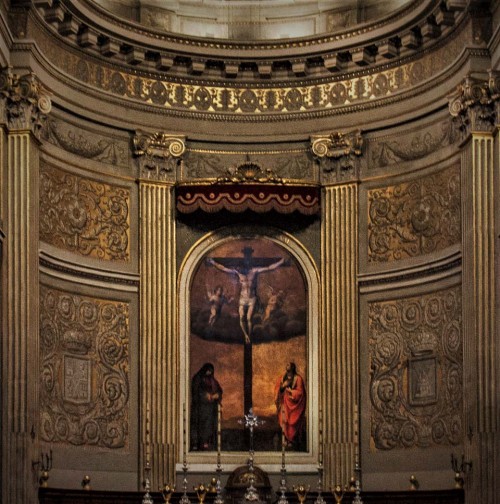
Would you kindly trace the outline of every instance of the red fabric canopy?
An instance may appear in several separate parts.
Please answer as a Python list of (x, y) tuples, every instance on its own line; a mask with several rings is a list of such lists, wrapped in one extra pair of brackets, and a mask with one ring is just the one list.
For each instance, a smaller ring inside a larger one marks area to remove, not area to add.
[(200, 209), (205, 212), (212, 213), (225, 209), (229, 211), (238, 213), (247, 210), (251, 210), (258, 213), (265, 213), (273, 210), (283, 214), (287, 214), (297, 211), (305, 215), (314, 215), (319, 213), (320, 207), (320, 191), (318, 186), (308, 185), (262, 184), (245, 183), (227, 184), (212, 184), (208, 183), (197, 185), (180, 185), (176, 187), (177, 209), (182, 213), (191, 213)]

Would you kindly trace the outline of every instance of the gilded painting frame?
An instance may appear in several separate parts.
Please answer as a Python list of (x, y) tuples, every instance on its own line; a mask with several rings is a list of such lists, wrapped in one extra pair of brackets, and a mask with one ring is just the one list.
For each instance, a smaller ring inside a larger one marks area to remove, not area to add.
[[(189, 433), (191, 400), (190, 396), (193, 368), (190, 361), (191, 349), (191, 290), (193, 279), (201, 265), (214, 250), (219, 250), (229, 243), (239, 241), (266, 240), (277, 250), (281, 249), (300, 268), (307, 295), (307, 310), (306, 319), (307, 377), (305, 385), (307, 396), (306, 420), (307, 426), (306, 432), (307, 440), (301, 451), (286, 451), (287, 467), (291, 470), (313, 472), (317, 470), (318, 448), (318, 426), (320, 395), (319, 385), (320, 367), (319, 349), (320, 341), (320, 328), (319, 324), (321, 309), (318, 271), (312, 257), (299, 241), (287, 233), (270, 228), (241, 227), (235, 228), (231, 227), (207, 234), (194, 244), (184, 259), (179, 272), (178, 297), (180, 366), (179, 373), (179, 382), (180, 412), (185, 411), (179, 419), (179, 433), (180, 433), (177, 470), (181, 470), (181, 463), (185, 457), (193, 470), (205, 471), (213, 468), (216, 458), (215, 451), (194, 451), (190, 444)], [(281, 451), (275, 447), (271, 450), (256, 451), (256, 464), (271, 472), (279, 469), (281, 462)], [(222, 446), (221, 459), (226, 471), (246, 463), (248, 451), (225, 451)]]

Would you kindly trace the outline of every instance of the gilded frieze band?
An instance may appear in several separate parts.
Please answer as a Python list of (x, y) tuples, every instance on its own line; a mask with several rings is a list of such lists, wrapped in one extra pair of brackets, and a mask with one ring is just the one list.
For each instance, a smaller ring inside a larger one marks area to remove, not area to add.
[[(352, 72), (349, 78), (323, 80), (314, 85), (302, 80), (292, 87), (288, 84), (271, 86), (267, 85), (218, 85), (209, 81), (194, 85), (189, 79), (159, 79), (146, 72), (127, 72), (110, 65), (105, 65), (90, 57), (84, 59), (69, 51), (61, 58), (61, 47), (39, 32), (45, 55), (57, 67), (80, 82), (94, 88), (137, 103), (190, 112), (235, 114), (240, 116), (251, 115), (257, 118), (262, 114), (277, 112), (292, 114), (317, 111), (331, 111), (378, 100), (383, 104), (383, 99), (411, 89), (441, 72), (461, 54), (468, 35), (465, 30), (444, 46), (426, 54), (417, 60), (407, 60), (399, 65), (377, 67), (377, 72), (360, 71)], [(280, 115), (276, 120), (283, 120), (284, 115)], [(266, 120), (273, 120), (272, 116), (266, 116)]]
[(82, 296), (42, 286), (40, 290), (40, 412), (41, 438), (46, 442), (93, 446), (114, 449), (128, 447), (129, 423), (129, 307), (127, 303)]
[(130, 261), (130, 189), (114, 186), (65, 172), (47, 164), (40, 165), (40, 239), (49, 244), (88, 257), (113, 261)]

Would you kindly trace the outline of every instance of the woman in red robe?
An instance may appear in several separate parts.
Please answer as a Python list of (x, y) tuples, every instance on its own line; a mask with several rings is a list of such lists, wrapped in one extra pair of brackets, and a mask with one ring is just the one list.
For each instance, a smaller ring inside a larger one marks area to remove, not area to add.
[(291, 362), (287, 365), (285, 374), (278, 379), (275, 388), (275, 400), (278, 416), (278, 420), (285, 438), (285, 442), (287, 447), (296, 449), (305, 448), (305, 419), (306, 397), (306, 391), (303, 378), (297, 373), (295, 363)]

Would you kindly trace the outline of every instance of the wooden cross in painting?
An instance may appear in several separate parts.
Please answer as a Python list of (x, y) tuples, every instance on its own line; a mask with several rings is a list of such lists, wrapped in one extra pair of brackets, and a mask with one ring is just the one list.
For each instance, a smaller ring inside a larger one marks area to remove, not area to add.
[(244, 411), (247, 412), (253, 407), (252, 390), (252, 342), (253, 316), (257, 300), (257, 279), (261, 273), (272, 271), (282, 266), (288, 266), (284, 258), (255, 257), (253, 255), (254, 250), (250, 247), (245, 247), (242, 249), (243, 257), (212, 257), (207, 259), (207, 264), (212, 266), (223, 272), (237, 276), (240, 286), (239, 309), (238, 307), (240, 327), (242, 331), (245, 344), (244, 349)]

